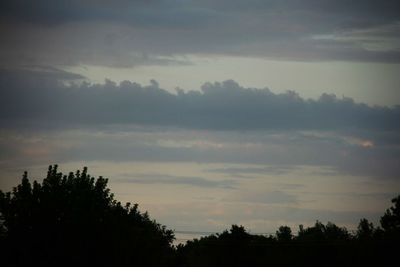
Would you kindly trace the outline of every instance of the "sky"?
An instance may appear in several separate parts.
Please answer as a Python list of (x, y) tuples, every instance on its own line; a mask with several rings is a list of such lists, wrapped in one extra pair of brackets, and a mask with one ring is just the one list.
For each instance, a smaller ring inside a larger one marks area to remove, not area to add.
[(400, 26), (399, 1), (346, 0), (202, 0), (136, 0), (94, 1), (7, 0), (0, 2), (0, 189), (8, 190), (17, 185), (26, 169), (32, 179), (42, 180), (49, 164), (58, 164), (61, 171), (68, 172), (88, 166), (91, 175), (108, 177), (110, 187), (119, 201), (136, 203), (160, 223), (179, 232), (218, 232), (240, 223), (253, 233), (274, 233), (280, 225), (290, 225), (295, 232), (299, 225), (311, 225), (317, 220), (336, 223), (354, 230), (362, 217), (367, 218), (376, 224), (400, 189)]

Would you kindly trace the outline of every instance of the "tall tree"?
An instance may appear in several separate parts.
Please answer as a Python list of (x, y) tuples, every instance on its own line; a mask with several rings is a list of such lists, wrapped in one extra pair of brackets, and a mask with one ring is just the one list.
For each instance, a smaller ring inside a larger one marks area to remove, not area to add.
[(87, 168), (67, 175), (59, 173), (56, 165), (49, 167), (48, 172), (42, 183), (35, 181), (31, 184), (28, 178), (28, 173), (24, 173), (21, 183), (10, 192), (5, 193), (0, 191), (0, 213), (2, 217), (1, 224), (3, 244), (7, 244), (6, 248), (10, 266), (22, 265), (39, 266), (77, 266), (81, 265), (98, 266), (126, 266), (130, 265), (149, 266), (166, 266), (172, 253), (173, 232), (150, 218), (147, 213), (141, 213), (138, 209), (138, 205), (127, 204), (123, 206), (120, 202), (116, 201), (107, 186), (107, 179), (100, 177), (96, 179), (87, 173)]
[(280, 226), (278, 230), (277, 232), (276, 230), (276, 236), (278, 240), (279, 241), (290, 241), (292, 238), (293, 237), (291, 229), (289, 226)]
[(383, 229), (387, 231), (399, 231), (400, 229), (400, 195), (395, 198), (392, 199), (393, 206), (386, 210), (385, 214), (382, 216), (380, 222)]
[(361, 219), (357, 228), (356, 237), (361, 240), (367, 240), (372, 238), (375, 230), (373, 224), (368, 221), (368, 220), (364, 218), (362, 219)]

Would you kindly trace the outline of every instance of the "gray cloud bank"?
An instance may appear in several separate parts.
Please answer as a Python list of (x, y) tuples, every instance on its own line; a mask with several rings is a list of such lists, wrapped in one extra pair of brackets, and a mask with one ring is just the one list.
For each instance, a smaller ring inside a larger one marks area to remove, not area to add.
[[(88, 84), (82, 76), (53, 68), (35, 67), (21, 69), (0, 69), (0, 159), (4, 166), (15, 164), (22, 166), (52, 162), (106, 161), (119, 162), (133, 161), (256, 164), (260, 166), (211, 168), (205, 172), (224, 175), (234, 178), (250, 178), (268, 173), (278, 175), (297, 170), (295, 166), (319, 166), (330, 172), (322, 175), (346, 174), (398, 179), (400, 137), (399, 133), (400, 107), (371, 106), (356, 102), (349, 98), (339, 98), (325, 93), (318, 99), (305, 99), (292, 91), (281, 94), (274, 93), (267, 89), (245, 88), (232, 81), (205, 84), (200, 91), (185, 91), (178, 89), (175, 94), (164, 90), (154, 81), (145, 86), (127, 81), (117, 84), (108, 80), (103, 84)], [(198, 186), (234, 187), (229, 181), (214, 183), (196, 178), (184, 180)], [(184, 179), (171, 177), (150, 182), (167, 184), (181, 183)], [(147, 178), (137, 177), (136, 183), (149, 182)]]
[(230, 0), (210, 1), (177, 1), (173, 0), (151, 1), (55, 1), (43, 0), (37, 1), (7, 0), (0, 3), (0, 29), (6, 37), (0, 45), (0, 58), (2, 62), (59, 65), (73, 65), (82, 64), (127, 67), (141, 65), (179, 64), (186, 63), (173, 57), (177, 55), (200, 54), (235, 55), (290, 60), (338, 60), (400, 63), (400, 30), (399, 1), (356, 0), (351, 2), (343, 0), (268, 0), (234, 1)]
[[(377, 23), (392, 19), (398, 18), (399, 3), (395, 0), (387, 0), (380, 2), (372, 0), (354, 0), (351, 4), (345, 0), (250, 0), (245, 2), (238, 0), (220, 0), (216, 1), (202, 0), (187, 1), (163, 0), (146, 1), (142, 0), (117, 0), (112, 2), (104, 1), (59, 0), (55, 2), (50, 0), (38, 0), (33, 2), (28, 0), (16, 0), (12, 1), (2, 1), (1, 5), (2, 9), (0, 15), (18, 20), (44, 24), (61, 23), (78, 20), (122, 20), (137, 25), (143, 24), (152, 25), (164, 24), (166, 20), (174, 15), (186, 13), (185, 19), (194, 21), (206, 18), (205, 14), (224, 10), (229, 13), (278, 11), (299, 11), (320, 12), (325, 14), (347, 16), (354, 16), (353, 20), (365, 20)], [(170, 22), (177, 25), (183, 21), (176, 20)]]
[(161, 89), (154, 80), (147, 86), (125, 81), (118, 84), (108, 80), (103, 84), (89, 84), (84, 82), (79, 84), (70, 83), (71, 79), (81, 79), (78, 75), (52, 69), (48, 70), (4, 70), (0, 71), (0, 120), (3, 127), (29, 126), (51, 128), (88, 127), (120, 124), (125, 125), (168, 126), (189, 129), (234, 130), (302, 130), (313, 129), (318, 130), (363, 129), (398, 132), (400, 128), (398, 122), (400, 118), (400, 107), (378, 107), (355, 102), (350, 98), (339, 98), (333, 95), (323, 94), (318, 100), (304, 99), (292, 90), (282, 94), (276, 94), (267, 89), (244, 88), (231, 80), (220, 83), (207, 83), (202, 86), (201, 91), (189, 91), (177, 90), (176, 94)]

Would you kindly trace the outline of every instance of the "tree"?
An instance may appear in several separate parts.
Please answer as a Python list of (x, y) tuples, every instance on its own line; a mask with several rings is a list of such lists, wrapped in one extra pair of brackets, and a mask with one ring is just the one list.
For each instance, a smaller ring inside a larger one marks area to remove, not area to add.
[(350, 235), (346, 228), (344, 227), (339, 227), (335, 224), (329, 221), (325, 227), (325, 231), (324, 233), (327, 240), (334, 241), (342, 240), (345, 241), (350, 239)]
[(289, 241), (293, 238), (291, 228), (288, 226), (280, 226), (278, 231), (276, 231), (276, 234), (278, 241)]
[(147, 213), (141, 213), (138, 209), (138, 205), (127, 204), (123, 206), (120, 202), (116, 201), (107, 186), (107, 179), (100, 177), (96, 179), (87, 174), (87, 168), (65, 175), (57, 171), (57, 165), (49, 167), (48, 172), (42, 183), (35, 181), (31, 184), (28, 178), (28, 173), (24, 173), (21, 183), (10, 192), (5, 193), (0, 191), (0, 207), (2, 236), (3, 244), (7, 244), (7, 254), (11, 265), (70, 266), (88, 265), (93, 266), (126, 266), (130, 265), (149, 266), (166, 266), (172, 253), (173, 232), (150, 218)]
[(386, 210), (385, 214), (382, 216), (380, 222), (382, 227), (385, 231), (392, 232), (399, 232), (400, 230), (400, 195), (395, 198), (392, 199), (393, 206)]
[(320, 241), (325, 239), (324, 232), (325, 232), (325, 228), (324, 224), (317, 220), (314, 226), (313, 227), (309, 227), (304, 229), (302, 225), (299, 226), (299, 232), (297, 238), (298, 239), (304, 241)]
[(362, 219), (361, 219), (357, 228), (356, 237), (361, 240), (367, 240), (372, 238), (375, 231), (373, 224), (368, 221), (368, 220), (364, 218)]
[(349, 239), (350, 235), (347, 230), (347, 229), (343, 227), (339, 227), (333, 223), (329, 222), (325, 225), (317, 220), (314, 226), (304, 229), (302, 225), (300, 225), (298, 234), (297, 239), (303, 241), (337, 241), (341, 240), (344, 241)]

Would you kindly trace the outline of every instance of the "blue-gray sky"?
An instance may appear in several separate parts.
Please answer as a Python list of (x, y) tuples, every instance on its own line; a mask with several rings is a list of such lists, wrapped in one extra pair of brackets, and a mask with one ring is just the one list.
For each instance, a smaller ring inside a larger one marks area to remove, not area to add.
[(1, 188), (8, 189), (15, 185), (24, 169), (40, 180), (49, 164), (58, 163), (65, 172), (87, 166), (92, 174), (109, 176), (111, 187), (122, 201), (137, 202), (161, 223), (178, 230), (219, 231), (234, 223), (243, 224), (254, 232), (272, 232), (280, 225), (311, 224), (314, 220), (333, 221), (354, 229), (362, 216), (377, 222), (392, 197), (400, 192), (400, 87), (400, 21), (398, 1), (291, 0), (211, 1), (158, 0), (150, 1), (33, 1), (13, 0), (0, 3), (0, 161)]

